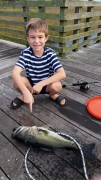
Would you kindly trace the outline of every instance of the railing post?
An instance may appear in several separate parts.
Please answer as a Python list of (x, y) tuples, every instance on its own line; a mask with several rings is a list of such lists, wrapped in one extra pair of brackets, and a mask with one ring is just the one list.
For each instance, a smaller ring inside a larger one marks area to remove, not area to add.
[(23, 17), (25, 23), (28, 22), (29, 18), (28, 15), (29, 8), (26, 1), (24, 2), (25, 4), (23, 7), (22, 5), (23, 11), (26, 15), (24, 16)]
[(45, 11), (45, 7), (40, 7), (42, 6), (38, 7), (39, 15), (41, 19), (45, 19), (44, 15)]
[[(75, 15), (77, 13), (81, 13), (82, 11), (82, 7), (75, 7)], [(74, 24), (79, 24), (81, 21), (81, 19), (74, 19)], [(80, 29), (77, 29), (73, 31), (73, 34), (78, 34), (80, 31)], [(79, 39), (75, 40), (73, 40), (73, 44), (75, 44), (79, 42)], [(77, 51), (78, 49), (78, 47), (73, 50), (73, 51)]]
[[(27, 1), (24, 2), (25, 5), (23, 7), (22, 5), (23, 11), (26, 15), (23, 16), (23, 17), (25, 24), (24, 28), (26, 29), (26, 25), (29, 20), (29, 18), (28, 14), (29, 8), (27, 4)], [(28, 42), (26, 40), (26, 46), (28, 46)]]
[[(93, 8), (94, 7), (91, 6), (87, 7), (87, 12), (93, 12)], [(91, 22), (92, 21), (92, 17), (88, 17), (90, 18), (86, 18), (86, 22)], [(89, 31), (91, 28), (92, 27), (87, 27), (86, 29), (85, 27), (85, 32)], [(84, 36), (84, 41), (88, 40), (90, 36), (86, 36), (85, 38)], [(89, 46), (87, 45), (89, 44), (85, 45), (83, 46), (85, 47)], [(91, 1), (93, 0), (88, 0)]]
[[(67, 24), (67, 22), (69, 21), (65, 20), (65, 14), (69, 13), (68, 12), (68, 7), (60, 7), (60, 15), (61, 13), (64, 17), (64, 18), (62, 21), (60, 18), (60, 26), (62, 26), (62, 32), (59, 33), (60, 38), (61, 37), (65, 37), (66, 32), (65, 32), (64, 28)], [(64, 57), (66, 53), (65, 51), (66, 43), (66, 42), (62, 42), (60, 43), (59, 44), (60, 48), (61, 46), (61, 53), (58, 54), (62, 57)]]
[[(101, 32), (100, 31), (97, 35), (97, 37), (101, 36)], [(100, 39), (95, 42), (97, 43), (101, 42), (101, 39)], [(101, 28), (101, 25), (98, 25), (98, 28)], [(100, 15), (99, 20), (101, 20), (101, 16)]]

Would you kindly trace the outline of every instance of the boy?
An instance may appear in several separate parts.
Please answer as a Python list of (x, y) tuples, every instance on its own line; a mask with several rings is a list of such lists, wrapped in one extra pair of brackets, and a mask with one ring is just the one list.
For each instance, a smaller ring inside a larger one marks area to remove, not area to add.
[[(26, 37), (29, 44), (29, 47), (22, 51), (18, 61), (15, 66), (12, 73), (13, 80), (15, 89), (19, 91), (22, 95), (21, 96), (14, 99), (11, 103), (11, 107), (12, 109), (16, 109), (20, 107), (21, 105), (25, 103), (29, 105), (30, 112), (32, 112), (32, 105), (34, 102), (34, 94), (41, 94), (39, 93), (45, 94), (45, 93), (49, 94), (49, 97), (53, 100), (60, 105), (64, 105), (65, 104), (65, 100), (63, 96), (62, 96), (57, 93), (60, 93), (62, 89), (62, 85), (59, 81), (64, 79), (65, 77), (66, 79), (66, 75), (61, 63), (60, 63), (56, 54), (55, 51), (50, 48), (45, 46), (46, 41), (47, 43), (48, 37), (48, 26), (46, 22), (45, 21), (38, 18), (32, 18), (28, 23), (26, 27)], [(27, 77), (23, 77), (20, 73), (24, 70), (26, 70)]]

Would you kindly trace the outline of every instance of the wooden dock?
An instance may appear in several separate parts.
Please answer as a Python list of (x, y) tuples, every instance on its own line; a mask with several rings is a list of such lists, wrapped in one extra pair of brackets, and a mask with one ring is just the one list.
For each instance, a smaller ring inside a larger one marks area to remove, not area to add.
[[(66, 71), (67, 75), (67, 80), (61, 83), (68, 84), (66, 88), (64, 88), (62, 92), (66, 97), (68, 102), (66, 107), (62, 108), (58, 106), (53, 102), (49, 99), (47, 95), (41, 95), (35, 96), (35, 103), (33, 106), (33, 111), (31, 114), (26, 106), (23, 106), (17, 110), (10, 109), (10, 104), (13, 99), (18, 95), (13, 88), (12, 83), (11, 72), (16, 61), (23, 47), (18, 46), (15, 44), (4, 41), (0, 41), (0, 180), (28, 180), (30, 179), (25, 170), (24, 162), (24, 158), (29, 146), (22, 143), (16, 141), (11, 138), (12, 129), (20, 125), (31, 126), (35, 125), (38, 126), (43, 126), (47, 125), (50, 126), (50, 129), (68, 134), (75, 138), (82, 147), (86, 146), (91, 143), (93, 148), (93, 154), (86, 148), (84, 148), (84, 152), (86, 165), (89, 179), (95, 174), (101, 174), (101, 121), (95, 118), (88, 113), (86, 109), (86, 102), (90, 97), (97, 96), (101, 96), (101, 83), (90, 84), (90, 89), (87, 91), (80, 91), (79, 87), (70, 85), (70, 83), (75, 83), (79, 80), (80, 82), (85, 81), (90, 82), (97, 81), (101, 82), (101, 44), (98, 44), (84, 48), (78, 51), (79, 52), (69, 53), (66, 58), (61, 60)], [(30, 152), (28, 158), (28, 168), (31, 174), (38, 180), (85, 180), (84, 175), (80, 153), (73, 151), (69, 151), (64, 155), (62, 152), (61, 157), (52, 151), (46, 151), (43, 149), (37, 149), (33, 147)], [(94, 143), (96, 147), (93, 147)]]

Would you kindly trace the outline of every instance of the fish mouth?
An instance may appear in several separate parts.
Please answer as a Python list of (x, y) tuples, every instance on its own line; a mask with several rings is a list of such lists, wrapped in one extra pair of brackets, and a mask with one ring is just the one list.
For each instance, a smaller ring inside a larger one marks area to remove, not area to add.
[(14, 132), (18, 127), (15, 127), (11, 130)]
[(12, 130), (13, 132), (11, 136), (12, 139), (13, 137), (13, 139), (17, 137), (22, 131), (24, 127), (21, 126), (19, 127), (12, 128), (14, 129)]

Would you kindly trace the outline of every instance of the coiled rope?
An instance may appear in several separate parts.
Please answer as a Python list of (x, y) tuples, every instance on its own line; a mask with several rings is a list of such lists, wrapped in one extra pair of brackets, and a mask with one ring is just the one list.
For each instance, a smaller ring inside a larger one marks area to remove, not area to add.
[[(87, 173), (87, 171), (85, 161), (83, 152), (81, 147), (79, 143), (72, 137), (71, 136), (64, 133), (58, 132), (58, 134), (71, 139), (77, 146), (80, 152), (82, 160), (83, 168), (85, 179), (85, 180), (89, 180)], [(30, 178), (32, 180), (36, 180), (36, 178), (31, 175), (28, 169), (27, 162), (28, 154), (30, 150), (30, 148), (29, 148), (26, 153), (25, 155), (25, 159), (24, 164), (25, 162), (25, 167), (27, 174)]]

